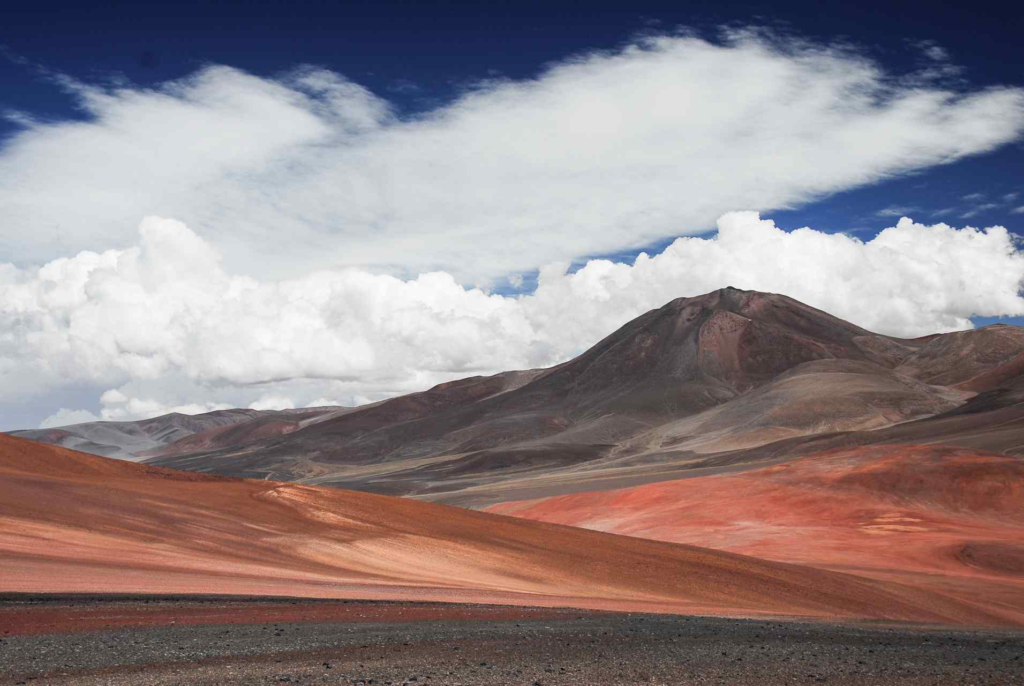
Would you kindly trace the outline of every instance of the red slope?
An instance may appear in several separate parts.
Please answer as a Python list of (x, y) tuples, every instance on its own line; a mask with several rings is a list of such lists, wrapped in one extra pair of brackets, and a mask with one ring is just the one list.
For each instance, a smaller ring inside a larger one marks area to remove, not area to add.
[(965, 449), (930, 446), (876, 446), (828, 452), (769, 467), (740, 473), (664, 482), (614, 491), (584, 493), (496, 505), (488, 511), (646, 538), (698, 545), (780, 561), (797, 563), (889, 579), (912, 579), (992, 607), (1003, 607), (1024, 616), (1024, 460)]
[(485, 602), (747, 615), (761, 614), (875, 618), (984, 624), (1021, 622), (1012, 612), (992, 611), (911, 587), (695, 548), (549, 525), (382, 496), (261, 481), (223, 479), (109, 460), (0, 435), (0, 591), (159, 593), (220, 593)]

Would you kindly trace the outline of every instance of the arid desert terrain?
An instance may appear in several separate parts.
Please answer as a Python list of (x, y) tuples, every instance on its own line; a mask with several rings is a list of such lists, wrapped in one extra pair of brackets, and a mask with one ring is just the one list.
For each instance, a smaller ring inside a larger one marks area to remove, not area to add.
[(1007, 325), (909, 340), (878, 336), (783, 296), (726, 289), (696, 298), (678, 299), (631, 322), (577, 358), (556, 367), (472, 378), (367, 406), (282, 412), (231, 411), (0, 434), (0, 653), (15, 680), (89, 683), (199, 683), (673, 683), (690, 680), (733, 682), (1020, 683), (1024, 663), (1024, 332)]

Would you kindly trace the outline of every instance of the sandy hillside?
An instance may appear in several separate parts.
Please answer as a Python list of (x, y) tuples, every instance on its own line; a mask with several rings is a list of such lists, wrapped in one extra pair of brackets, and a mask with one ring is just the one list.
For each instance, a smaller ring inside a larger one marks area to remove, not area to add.
[(330, 597), (466, 601), (748, 615), (790, 615), (985, 624), (1017, 623), (1021, 617), (998, 607), (985, 607), (908, 586), (686, 546), (611, 535), (382, 496), (272, 482), (223, 479), (96, 457), (0, 435), (0, 592), (232, 593)]

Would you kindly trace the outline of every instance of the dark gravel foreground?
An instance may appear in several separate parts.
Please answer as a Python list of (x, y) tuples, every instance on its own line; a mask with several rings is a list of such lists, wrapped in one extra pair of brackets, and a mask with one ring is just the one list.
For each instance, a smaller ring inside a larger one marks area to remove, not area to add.
[(1024, 684), (1024, 633), (881, 627), (854, 627), (806, 623), (647, 615), (585, 614), (565, 619), (520, 621), (473, 621), (165, 626), (62, 635), (6, 636), (0, 626), (0, 684), (342, 684), (364, 686), (466, 684), (560, 685), (565, 684)]

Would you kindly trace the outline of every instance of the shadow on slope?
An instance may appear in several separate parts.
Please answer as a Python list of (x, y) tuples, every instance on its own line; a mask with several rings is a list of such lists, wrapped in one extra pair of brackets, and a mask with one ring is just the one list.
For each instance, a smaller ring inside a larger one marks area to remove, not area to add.
[(986, 608), (917, 588), (691, 547), (612, 535), (375, 495), (287, 484), (218, 478), (104, 459), (0, 435), (0, 544), (4, 573), (0, 577), (0, 592), (69, 593), (214, 593), (460, 601), (731, 614), (788, 614), (984, 624), (1019, 623), (1022, 619), (999, 608)]

